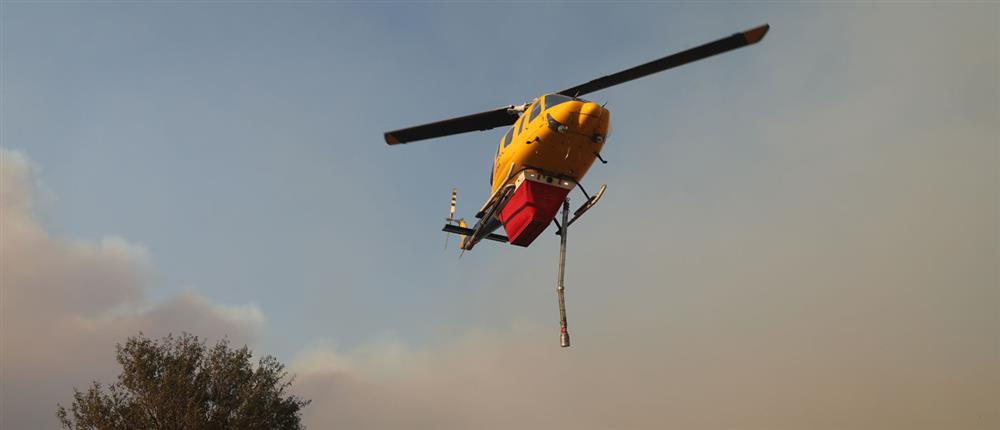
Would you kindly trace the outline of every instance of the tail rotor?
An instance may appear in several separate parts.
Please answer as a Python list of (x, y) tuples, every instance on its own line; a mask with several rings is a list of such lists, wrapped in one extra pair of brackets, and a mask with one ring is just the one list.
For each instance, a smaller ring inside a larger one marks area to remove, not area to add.
[[(460, 218), (455, 219), (455, 215), (457, 203), (457, 188), (453, 188), (452, 191), (450, 206), (449, 217), (445, 219), (447, 223), (453, 225), (457, 225), (464, 228), (466, 225), (464, 219)], [(447, 248), (451, 233), (446, 234), (445, 250)], [(465, 236), (461, 235), (462, 242), (464, 242)], [(462, 244), (460, 242), (460, 247)]]

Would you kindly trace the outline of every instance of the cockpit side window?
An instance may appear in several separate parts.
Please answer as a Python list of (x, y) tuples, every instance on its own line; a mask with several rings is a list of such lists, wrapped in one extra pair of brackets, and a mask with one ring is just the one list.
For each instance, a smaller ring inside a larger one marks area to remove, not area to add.
[(513, 127), (511, 127), (506, 134), (503, 139), (503, 147), (506, 148), (510, 143), (512, 139), (513, 131)]
[(538, 115), (540, 113), (542, 104), (541, 101), (537, 101), (531, 111), (529, 116), (528, 121), (529, 122), (533, 121)]

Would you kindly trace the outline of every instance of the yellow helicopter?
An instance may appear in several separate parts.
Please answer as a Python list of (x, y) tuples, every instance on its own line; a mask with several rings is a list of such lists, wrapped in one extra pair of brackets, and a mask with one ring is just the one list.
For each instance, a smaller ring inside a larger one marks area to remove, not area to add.
[[(511, 126), (499, 141), (491, 176), (491, 195), (475, 216), (478, 220), (474, 226), (468, 227), (464, 220), (455, 218), (457, 191), (453, 188), (450, 213), (443, 231), (461, 235), (459, 246), (465, 252), (484, 239), (527, 247), (551, 224), (555, 222), (560, 240), (560, 262), (558, 287), (561, 322), (561, 345), (569, 346), (563, 295), (563, 285), (567, 228), (597, 203), (606, 189), (605, 184), (592, 196), (579, 184), (596, 159), (605, 162), (600, 154), (610, 131), (610, 113), (604, 106), (579, 98), (583, 95), (759, 42), (769, 30), (769, 25), (764, 25), (664, 57), (554, 93), (546, 94), (526, 103), (391, 131), (384, 133), (385, 143), (394, 145), (474, 131), (481, 131), (503, 126)], [(587, 199), (569, 218), (568, 192), (578, 187)], [(562, 223), (554, 220), (562, 206)], [(502, 225), (507, 236), (494, 233)]]

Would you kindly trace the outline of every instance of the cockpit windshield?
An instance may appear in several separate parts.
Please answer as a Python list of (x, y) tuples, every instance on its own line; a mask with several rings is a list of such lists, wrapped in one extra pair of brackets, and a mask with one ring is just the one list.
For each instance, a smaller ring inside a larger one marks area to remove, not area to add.
[(549, 94), (544, 96), (544, 101), (545, 109), (548, 109), (552, 107), (565, 102), (574, 100), (573, 98), (559, 94)]

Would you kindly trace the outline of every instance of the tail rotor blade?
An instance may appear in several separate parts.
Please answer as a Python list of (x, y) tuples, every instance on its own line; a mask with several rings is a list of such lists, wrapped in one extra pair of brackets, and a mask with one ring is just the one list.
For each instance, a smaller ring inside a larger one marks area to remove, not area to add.
[[(461, 221), (455, 219), (455, 215), (457, 203), (457, 187), (453, 187), (451, 197), (449, 216), (446, 220), (450, 225), (452, 222)], [(444, 248), (447, 249), (451, 233), (446, 233), (446, 240)]]
[(457, 202), (457, 188), (453, 188), (452, 191), (449, 220), (453, 220), (455, 214)]

